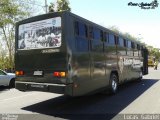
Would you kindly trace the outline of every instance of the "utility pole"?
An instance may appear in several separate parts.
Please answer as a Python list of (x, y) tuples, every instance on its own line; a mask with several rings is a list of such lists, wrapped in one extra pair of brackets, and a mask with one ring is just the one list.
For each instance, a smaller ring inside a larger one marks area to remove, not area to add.
[(45, 8), (46, 14), (48, 11), (48, 9), (47, 0), (45, 0)]

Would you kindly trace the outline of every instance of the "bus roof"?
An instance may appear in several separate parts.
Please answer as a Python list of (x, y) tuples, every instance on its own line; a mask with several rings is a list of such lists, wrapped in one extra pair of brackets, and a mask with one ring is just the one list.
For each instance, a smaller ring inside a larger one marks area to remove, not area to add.
[(98, 27), (98, 28), (106, 31), (110, 33), (112, 33), (117, 36), (122, 37), (124, 39), (129, 40), (138, 44), (142, 46), (145, 46), (145, 44), (140, 42), (141, 41), (136, 41), (132, 39), (130, 39), (125, 36), (115, 32), (116, 31), (113, 31), (109, 29), (98, 24), (84, 18), (68, 11), (63, 11), (59, 12), (55, 12), (53, 13), (53, 12), (45, 14), (43, 14), (31, 17), (20, 21), (16, 23), (16, 26), (23, 24), (28, 23), (31, 21), (35, 22), (33, 21), (38, 21), (40, 19), (46, 19), (46, 17), (50, 18), (53, 17), (53, 14), (56, 16), (60, 16), (64, 14), (66, 14), (74, 17), (78, 19), (82, 19), (81, 20), (86, 22), (88, 24), (94, 24), (94, 26)]

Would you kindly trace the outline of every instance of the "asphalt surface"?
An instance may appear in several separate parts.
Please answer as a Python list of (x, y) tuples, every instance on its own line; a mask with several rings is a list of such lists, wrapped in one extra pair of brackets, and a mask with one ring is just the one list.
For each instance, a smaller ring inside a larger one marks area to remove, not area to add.
[[(63, 119), (135, 119), (139, 119), (147, 116), (142, 115), (151, 114), (147, 118), (156, 117), (154, 118), (160, 119), (160, 67), (157, 71), (152, 68), (149, 69), (149, 74), (143, 77), (143, 80), (140, 82), (130, 82), (120, 86), (117, 95), (112, 95), (96, 94), (88, 96), (79, 97), (73, 98), (58, 94), (49, 93), (41, 92), (21, 92), (15, 89), (10, 89), (6, 87), (0, 87), (0, 120), (6, 120), (7, 117), (10, 120), (34, 120)], [(154, 117), (153, 115), (158, 115)]]

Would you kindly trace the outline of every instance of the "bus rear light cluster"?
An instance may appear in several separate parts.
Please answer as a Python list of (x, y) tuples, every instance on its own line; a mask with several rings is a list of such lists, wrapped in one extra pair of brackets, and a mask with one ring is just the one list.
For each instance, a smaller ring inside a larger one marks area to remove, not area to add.
[(66, 72), (54, 72), (53, 75), (55, 77), (65, 77), (66, 76)]
[(24, 71), (17, 71), (15, 72), (17, 76), (22, 75), (24, 75)]

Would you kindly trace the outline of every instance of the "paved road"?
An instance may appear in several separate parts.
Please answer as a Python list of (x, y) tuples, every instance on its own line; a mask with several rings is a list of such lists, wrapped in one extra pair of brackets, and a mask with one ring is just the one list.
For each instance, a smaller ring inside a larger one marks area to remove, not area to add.
[[(65, 119), (84, 118), (91, 119), (95, 118), (95, 119), (100, 117), (109, 119), (114, 118), (112, 119), (117, 119), (121, 117), (120, 119), (124, 118), (124, 114), (160, 114), (160, 70), (153, 70), (153, 68), (149, 69), (150, 74), (144, 77), (144, 79), (140, 82), (131, 82), (120, 86), (119, 91), (116, 95), (112, 96), (109, 95), (97, 94), (89, 96), (73, 98), (57, 94), (50, 93), (36, 92), (21, 92), (15, 89), (0, 88), (0, 112), (3, 115), (0, 115), (0, 119), (4, 119), (6, 117), (18, 117), (18, 120), (23, 119), (23, 120), (36, 119), (40, 120), (53, 119), (51, 118), (58, 119)], [(138, 116), (125, 116), (127, 119), (135, 117), (135, 118)], [(14, 116), (14, 114), (19, 114), (18, 116)], [(159, 117), (160, 120), (160, 116)]]

